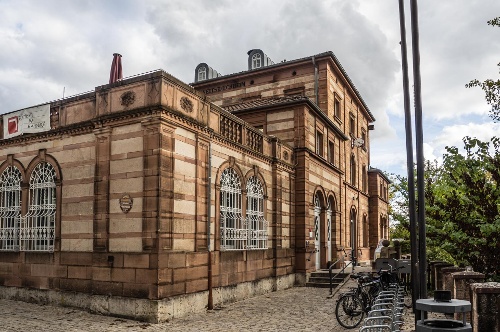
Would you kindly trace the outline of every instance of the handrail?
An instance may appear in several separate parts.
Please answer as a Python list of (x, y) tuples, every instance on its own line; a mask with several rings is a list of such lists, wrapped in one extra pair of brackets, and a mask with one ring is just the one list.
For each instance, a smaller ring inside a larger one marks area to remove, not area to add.
[(329, 269), (330, 289), (330, 296), (334, 295), (333, 294), (333, 279), (345, 271), (345, 270), (349, 265), (353, 264), (352, 268), (354, 273), (354, 264), (355, 260), (351, 260), (347, 265), (343, 266), (341, 270), (334, 276), (332, 278), (332, 270), (335, 265), (340, 261), (344, 262), (344, 257), (347, 257), (347, 252), (346, 254), (345, 249), (341, 249), (344, 251), (344, 255), (343, 255), (333, 263), (330, 264)]

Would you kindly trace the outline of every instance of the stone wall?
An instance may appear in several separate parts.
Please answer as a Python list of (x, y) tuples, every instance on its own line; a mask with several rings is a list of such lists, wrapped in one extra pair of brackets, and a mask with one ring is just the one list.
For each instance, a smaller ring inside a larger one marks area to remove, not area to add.
[[(4, 169), (13, 163), (29, 176), (29, 171), (37, 161), (50, 161), (57, 170), (57, 214), (54, 250), (45, 252), (5, 251), (0, 254), (0, 284), (16, 294), (23, 288), (79, 293), (81, 301), (92, 296), (114, 297), (132, 307), (135, 300), (157, 301), (189, 295), (191, 299), (208, 290), (209, 277), (223, 296), (215, 297), (215, 303), (293, 285), (295, 281), (295, 180), (292, 148), (275, 138), (265, 136), (238, 118), (210, 104), (197, 91), (161, 71), (97, 88), (95, 93), (67, 99), (53, 105), (52, 132), (25, 135), (0, 142), (0, 164)], [(245, 184), (250, 176), (258, 176), (264, 187), (264, 217), (268, 224), (268, 246), (258, 250), (220, 251), (220, 184), (217, 177), (223, 167), (235, 167), (241, 176), (243, 198), (246, 191)], [(212, 275), (209, 274), (208, 247), (212, 250)], [(123, 315), (137, 317), (124, 309)], [(204, 308), (206, 301), (193, 307)], [(238, 286), (255, 283), (251, 288)], [(211, 198), (208, 202), (208, 184)], [(210, 156), (212, 169), (208, 169)], [(212, 216), (208, 220), (208, 208)], [(220, 125), (223, 117), (225, 127)]]
[(498, 304), (500, 300), (500, 283), (490, 282), (485, 283), (476, 283), (471, 285), (472, 293), (472, 297), (473, 317), (471, 323), (474, 331), (500, 332), (500, 328), (499, 319), (500, 313)]

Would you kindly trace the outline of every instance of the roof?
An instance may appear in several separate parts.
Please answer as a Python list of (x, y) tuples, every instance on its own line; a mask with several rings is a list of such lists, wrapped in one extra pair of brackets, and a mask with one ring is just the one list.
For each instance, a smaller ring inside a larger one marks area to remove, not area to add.
[(221, 108), (236, 115), (240, 112), (253, 111), (260, 109), (265, 109), (277, 106), (277, 107), (288, 106), (294, 104), (305, 103), (309, 107), (314, 110), (323, 121), (327, 122), (344, 141), (349, 139), (325, 113), (314, 103), (307, 97), (303, 96), (286, 96), (282, 97), (274, 97), (251, 100), (228, 105), (222, 105)]
[(286, 61), (263, 67), (255, 69), (243, 71), (214, 78), (195, 83), (191, 83), (192, 86), (202, 85), (208, 83), (227, 78), (244, 74), (255, 73), (260, 71), (264, 71), (269, 69), (276, 68), (283, 66), (286, 66), (305, 61), (323, 57), (330, 57), (334, 62), (337, 66), (347, 81), (354, 92), (356, 96), (360, 101), (367, 112), (372, 119), (372, 122), (375, 122), (375, 118), (368, 107), (357, 89), (338, 59), (332, 51), (328, 51), (314, 55), (289, 61)]
[(377, 173), (386, 180), (389, 184), (392, 183), (392, 182), (386, 174), (381, 170), (377, 168), (370, 166), (367, 172), (372, 173)]
[(245, 110), (258, 108), (262, 108), (276, 105), (281, 105), (286, 104), (292, 102), (301, 101), (305, 101), (310, 100), (306, 97), (302, 96), (286, 96), (282, 97), (262, 98), (252, 100), (239, 102), (235, 104), (227, 105), (223, 105), (220, 107), (226, 110), (226, 111), (233, 112), (241, 110)]

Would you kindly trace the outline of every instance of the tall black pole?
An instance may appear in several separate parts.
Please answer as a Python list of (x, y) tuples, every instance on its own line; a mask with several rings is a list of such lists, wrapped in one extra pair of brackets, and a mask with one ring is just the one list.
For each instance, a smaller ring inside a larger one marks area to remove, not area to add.
[(418, 217), (418, 223), (419, 233), (418, 237), (419, 243), (419, 278), (420, 294), (419, 298), (423, 299), (427, 298), (426, 272), (426, 235), (425, 212), (425, 201), (424, 170), (423, 137), (421, 90), (420, 61), (419, 44), (418, 11), (417, 0), (410, 0), (411, 12), (412, 40), (413, 64), (413, 68), (415, 103), (415, 120), (416, 142), (417, 172)]
[(405, 20), (404, 0), (399, 0), (399, 7), (401, 42), (402, 67), (403, 79), (404, 101), (405, 126), (406, 138), (407, 165), (408, 183), (409, 214), (410, 228), (411, 255), (412, 295), (414, 312), (415, 310), (415, 301), (419, 293), (419, 287), (418, 268), (417, 264), (418, 260), (417, 225), (416, 220), (415, 197), (414, 172), (413, 147), (413, 141), (410, 104), (409, 84), (408, 71), (407, 50)]

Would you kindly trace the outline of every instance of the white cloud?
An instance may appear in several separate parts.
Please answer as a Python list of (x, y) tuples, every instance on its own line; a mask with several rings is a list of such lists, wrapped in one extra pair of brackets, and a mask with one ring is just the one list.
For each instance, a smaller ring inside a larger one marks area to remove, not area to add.
[(435, 146), (439, 146), (443, 148), (443, 152), (445, 146), (454, 146), (459, 148), (463, 148), (463, 138), (467, 136), (478, 139), (482, 141), (489, 141), (493, 136), (500, 137), (500, 123), (487, 122), (485, 123), (473, 123), (454, 125), (445, 126), (432, 142)]
[[(224, 75), (247, 70), (247, 50), (259, 47), (276, 62), (304, 57), (330, 50), (335, 53), (377, 120), (374, 131), (370, 132), (372, 153), (371, 158), (372, 166), (405, 169), (405, 147), (398, 3), (390, 0), (313, 0), (237, 1), (221, 0), (214, 2), (173, 0), (169, 1), (153, 0), (145, 2), (137, 0), (110, 1), (0, 0), (0, 93), (0, 112), (7, 112), (60, 98), (65, 87), (67, 96), (87, 91), (107, 83), (113, 52), (121, 52), (125, 77), (161, 68), (189, 84), (194, 78), (194, 67), (204, 61)], [(456, 144), (459, 138), (472, 131), (484, 133), (499, 128), (480, 125), (489, 109), (480, 89), (466, 89), (464, 85), (472, 79), (497, 78), (500, 49), (500, 29), (488, 26), (485, 22), (500, 13), (500, 1), (440, 0), (419, 3), (419, 20), (424, 123), (424, 140), (428, 144), (426, 156), (440, 156), (445, 144)], [(410, 9), (406, 0), (408, 52), (411, 56)], [(409, 57), (410, 87), (412, 62)], [(470, 127), (468, 123), (477, 123), (477, 127)]]

